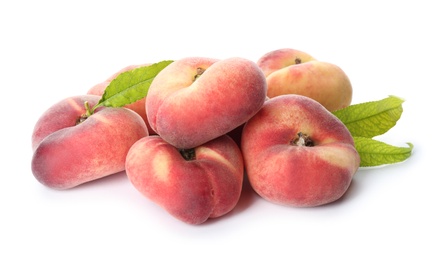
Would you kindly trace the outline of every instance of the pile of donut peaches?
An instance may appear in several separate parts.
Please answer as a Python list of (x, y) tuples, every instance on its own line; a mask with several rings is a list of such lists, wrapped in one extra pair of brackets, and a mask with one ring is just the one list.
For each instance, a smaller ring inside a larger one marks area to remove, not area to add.
[(330, 112), (350, 106), (352, 97), (352, 86), (345, 72), (334, 64), (317, 60), (308, 54), (295, 49), (278, 49), (265, 54), (256, 62), (236, 57), (221, 60), (201, 57), (189, 57), (174, 61), (159, 72), (153, 80), (145, 97), (122, 107), (100, 107), (90, 114), (88, 108), (97, 104), (108, 85), (121, 73), (147, 64), (126, 67), (90, 89), (84, 94), (63, 99), (46, 110), (36, 123), (32, 136), (33, 156), (31, 166), (33, 174), (40, 183), (53, 189), (65, 190), (124, 170), (130, 182), (142, 195), (159, 205), (177, 219), (190, 224), (200, 224), (211, 218), (221, 217), (234, 209), (240, 198), (246, 179), (258, 195), (275, 204), (297, 207), (311, 207), (323, 205), (337, 200), (346, 192), (361, 162), (351, 135), (345, 125)]

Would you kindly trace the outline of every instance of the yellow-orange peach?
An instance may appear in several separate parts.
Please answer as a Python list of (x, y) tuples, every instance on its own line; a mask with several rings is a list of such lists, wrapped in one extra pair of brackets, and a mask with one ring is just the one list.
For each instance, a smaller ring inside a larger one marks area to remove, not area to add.
[(262, 106), (266, 97), (266, 81), (263, 73), (254, 62), (241, 58), (231, 58), (223, 60), (195, 57), (190, 57), (175, 61), (162, 70), (154, 79), (148, 91), (146, 102), (148, 114), (148, 120), (153, 130), (165, 140), (175, 146), (181, 148), (192, 148), (198, 146), (233, 130), (244, 123), (256, 113)]
[(311, 207), (330, 203), (340, 198), (347, 190), (355, 173), (359, 169), (360, 157), (354, 146), (353, 138), (344, 124), (323, 106), (315, 100), (304, 96), (292, 94), (287, 94), (272, 98), (265, 103), (260, 111), (246, 123), (243, 129), (241, 141), (241, 147), (244, 158), (246, 172), (249, 181), (254, 190), (261, 196), (267, 200), (277, 204), (300, 207)]
[(243, 158), (240, 150), (234, 141), (229, 136), (224, 135), (195, 148), (189, 149), (179, 149), (166, 142), (159, 135), (152, 135), (141, 139), (133, 145), (128, 153), (126, 161), (126, 172), (131, 182), (137, 190), (146, 197), (159, 205), (176, 218), (186, 223), (193, 224), (200, 224), (211, 218), (218, 218), (230, 212), (236, 205), (240, 197), (242, 187), (244, 172)]
[(297, 94), (309, 97), (319, 102), (330, 111), (334, 111), (349, 106), (352, 101), (352, 86), (348, 77), (340, 67), (334, 64), (317, 60), (309, 54), (298, 50), (286, 48), (287, 49), (280, 49), (267, 53), (260, 58), (257, 63), (266, 76), (268, 88), (267, 94), (270, 98), (285, 94)]
[(126, 108), (117, 108), (99, 107), (93, 114), (86, 118), (82, 116), (86, 113), (85, 101), (92, 107), (100, 100), (100, 96), (92, 95), (82, 95), (64, 99), (50, 107), (37, 121), (32, 136), (32, 146), (34, 153), (32, 159), (32, 172), (36, 179), (44, 185), (54, 189), (68, 189), (90, 181), (104, 177), (124, 170), (127, 152), (132, 145), (141, 138), (148, 135), (148, 130), (142, 118), (135, 112)]

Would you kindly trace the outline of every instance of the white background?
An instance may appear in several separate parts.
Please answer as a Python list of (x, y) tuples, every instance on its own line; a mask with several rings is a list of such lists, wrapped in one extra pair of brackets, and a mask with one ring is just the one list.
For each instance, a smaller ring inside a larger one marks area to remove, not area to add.
[[(182, 258), (207, 259), (261, 258), (276, 259), (424, 259), (442, 259), (443, 214), (441, 210), (443, 197), (441, 161), (441, 103), (443, 44), (441, 36), (443, 21), (438, 1), (280, 1), (144, 1), (43, 1), (3, 1), (0, 5), (0, 61), (2, 118), (0, 132), (1, 144), (0, 221), (0, 259), (22, 259), (26, 256), (42, 259), (174, 259)], [(66, 191), (50, 190), (35, 180), (31, 172), (31, 133), (38, 118), (49, 106), (66, 97), (85, 93), (91, 87), (127, 65), (193, 56), (205, 56), (221, 59), (238, 55), (255, 61), (266, 52), (283, 47), (295, 48), (309, 53), (319, 59), (337, 64), (349, 75), (354, 87), (354, 103), (377, 100), (394, 94), (405, 99), (403, 115), (396, 126), (380, 138), (388, 143), (401, 146), (410, 141), (415, 145), (413, 156), (404, 163), (358, 171), (349, 190), (340, 201), (323, 207), (303, 209), (273, 205), (260, 198), (249, 189), (245, 190), (238, 205), (230, 214), (198, 226), (192, 226), (178, 221), (137, 192), (122, 173)]]

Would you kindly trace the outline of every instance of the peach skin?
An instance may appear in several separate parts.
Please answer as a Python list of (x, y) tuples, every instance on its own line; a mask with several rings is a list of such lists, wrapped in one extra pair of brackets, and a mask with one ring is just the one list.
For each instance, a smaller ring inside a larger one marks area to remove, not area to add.
[(224, 135), (195, 148), (189, 149), (179, 149), (168, 143), (159, 136), (152, 135), (141, 139), (132, 146), (126, 160), (126, 172), (130, 181), (141, 194), (164, 209), (175, 218), (186, 223), (196, 225), (204, 222), (211, 218), (218, 218), (230, 212), (236, 205), (240, 197), (244, 174), (243, 158), (240, 150), (234, 141), (229, 136)]
[(354, 146), (353, 138), (343, 123), (319, 103), (312, 99), (301, 95), (287, 94), (272, 98), (266, 102), (260, 111), (246, 123), (242, 133), (241, 145), (247, 176), (252, 187), (261, 197), (273, 203), (298, 207), (311, 207), (330, 203), (340, 198), (347, 190), (355, 173), (359, 169), (360, 157)]
[(273, 51), (267, 53), (260, 58), (257, 63), (266, 76), (268, 88), (267, 94), (270, 98), (285, 94), (297, 94), (309, 97), (319, 102), (330, 111), (334, 111), (349, 106), (352, 100), (352, 86), (348, 77), (342, 69), (334, 64), (317, 60), (310, 55), (301, 51), (287, 48)]
[(243, 124), (257, 112), (263, 104), (266, 97), (266, 81), (263, 73), (254, 62), (241, 58), (232, 58), (221, 60), (206, 58), (190, 57), (175, 61), (160, 72), (153, 81), (148, 92), (146, 103), (148, 114), (148, 120), (153, 130), (165, 140), (175, 146), (181, 148), (193, 148), (229, 132)]
[(83, 117), (86, 111), (84, 102), (88, 103), (92, 108), (99, 100), (101, 96), (91, 95), (82, 95), (67, 98), (53, 105), (40, 117), (35, 126), (32, 137), (33, 156), (31, 166), (33, 174), (38, 181), (48, 187), (61, 190), (71, 188), (87, 182), (113, 174), (124, 170), (126, 156), (129, 149), (137, 140), (148, 135), (148, 130), (142, 118), (135, 112), (126, 108), (116, 108), (100, 107), (91, 115), (87, 118)]

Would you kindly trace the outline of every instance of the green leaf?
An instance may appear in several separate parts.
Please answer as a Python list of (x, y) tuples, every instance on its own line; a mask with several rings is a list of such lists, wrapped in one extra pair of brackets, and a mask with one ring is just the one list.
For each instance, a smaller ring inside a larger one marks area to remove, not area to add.
[(171, 60), (166, 60), (150, 65), (136, 68), (122, 73), (115, 78), (108, 86), (105, 90), (100, 101), (98, 103), (94, 108), (94, 109), (100, 106), (115, 107), (121, 107), (146, 97), (149, 88), (153, 80), (157, 74), (172, 62)]
[(374, 137), (385, 133), (394, 126), (395, 126), (403, 111), (402, 104), (405, 100), (394, 96), (389, 96), (389, 97), (381, 100), (351, 105), (345, 108), (333, 112), (333, 114), (339, 118), (346, 126), (353, 136), (368, 137)]
[(390, 145), (380, 141), (375, 140), (370, 138), (362, 137), (354, 137), (355, 147), (359, 154), (361, 159), (360, 166), (362, 167), (381, 166), (379, 165), (391, 164), (401, 162), (405, 160), (411, 156), (413, 148), (413, 146), (411, 143), (407, 143), (408, 147), (399, 147)]

